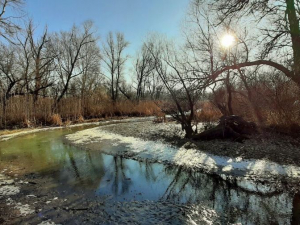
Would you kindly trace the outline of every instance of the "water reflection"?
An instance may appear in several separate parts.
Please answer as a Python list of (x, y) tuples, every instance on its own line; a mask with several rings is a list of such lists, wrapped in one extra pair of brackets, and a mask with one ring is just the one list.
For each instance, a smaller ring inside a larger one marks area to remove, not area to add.
[[(111, 195), (114, 200), (119, 201), (141, 200), (168, 201), (179, 203), (199, 204), (207, 208), (215, 210), (224, 223), (261, 224), (289, 224), (291, 220), (292, 214), (296, 215), (298, 211), (293, 210), (293, 196), (288, 193), (282, 193), (265, 196), (259, 194), (247, 192), (237, 187), (232, 187), (231, 184), (216, 177), (190, 170), (185, 170), (181, 167), (173, 167), (155, 163), (144, 162), (144, 163), (120, 157), (106, 155), (102, 155), (103, 159), (103, 170), (102, 179), (94, 180), (98, 184), (96, 192), (97, 195)], [(90, 152), (94, 159), (96, 152)]]
[[(159, 201), (169, 201), (178, 203), (200, 205), (215, 210), (220, 217), (222, 223), (265, 224), (300, 224), (300, 193), (294, 195), (288, 192), (265, 195), (248, 192), (214, 176), (191, 170), (186, 170), (181, 167), (174, 167), (147, 161), (141, 162), (116, 156), (102, 154), (100, 150), (96, 151), (87, 151), (64, 144), (61, 136), (74, 131), (58, 130), (29, 135), (0, 143), (0, 169), (18, 167), (23, 174), (36, 173), (53, 178), (54, 185), (57, 189), (71, 192), (75, 190), (83, 191), (88, 195), (109, 195), (116, 201), (146, 200)], [(98, 148), (116, 148), (107, 142)]]

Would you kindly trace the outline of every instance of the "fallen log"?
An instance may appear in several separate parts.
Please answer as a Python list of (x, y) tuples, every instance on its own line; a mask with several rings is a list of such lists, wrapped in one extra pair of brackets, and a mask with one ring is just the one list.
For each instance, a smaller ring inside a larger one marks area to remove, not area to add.
[(255, 123), (245, 121), (242, 117), (233, 115), (229, 116), (225, 116), (221, 117), (219, 122), (217, 126), (208, 130), (206, 130), (198, 134), (194, 135), (192, 139), (195, 140), (204, 140), (225, 139), (230, 139), (234, 141), (241, 141), (248, 138), (248, 135), (254, 134), (257, 130)]

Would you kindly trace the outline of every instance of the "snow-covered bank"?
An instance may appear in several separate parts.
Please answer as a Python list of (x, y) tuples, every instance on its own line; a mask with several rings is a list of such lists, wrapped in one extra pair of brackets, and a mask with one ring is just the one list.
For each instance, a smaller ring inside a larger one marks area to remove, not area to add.
[(155, 117), (137, 117), (135, 118), (121, 119), (109, 120), (96, 122), (92, 122), (82, 123), (65, 126), (55, 127), (51, 127), (37, 128), (29, 130), (25, 130), (18, 132), (9, 134), (1, 135), (0, 137), (0, 141), (4, 141), (20, 136), (24, 135), (38, 132), (42, 131), (46, 131), (59, 129), (68, 128), (72, 128), (86, 126), (95, 126), (99, 125), (106, 124), (121, 122), (129, 122), (144, 121), (151, 120)]
[[(227, 175), (248, 178), (253, 178), (261, 180), (267, 180), (274, 178), (282, 177), (296, 179), (300, 178), (300, 167), (292, 165), (281, 165), (277, 163), (262, 159), (254, 160), (246, 160), (241, 157), (225, 157), (215, 155), (193, 148), (193, 145), (184, 145), (180, 147), (169, 145), (160, 141), (144, 140), (140, 138), (125, 136), (104, 130), (105, 127), (97, 127), (89, 129), (83, 130), (66, 136), (66, 139), (75, 144), (83, 147), (92, 148), (96, 148), (107, 140), (115, 147), (111, 148), (107, 147), (100, 150), (108, 154), (117, 155), (125, 155), (140, 160), (149, 160), (159, 162), (163, 162), (182, 166), (193, 169), (200, 169), (210, 173), (215, 173), (227, 176)], [(264, 190), (264, 188), (259, 188), (264, 192), (272, 191), (270, 190)], [(243, 186), (243, 182), (239, 181), (239, 185)]]

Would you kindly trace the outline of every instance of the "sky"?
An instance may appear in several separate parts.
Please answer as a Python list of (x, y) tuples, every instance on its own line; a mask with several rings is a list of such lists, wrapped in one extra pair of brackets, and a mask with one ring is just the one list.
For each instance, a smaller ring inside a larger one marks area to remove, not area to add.
[(109, 31), (116, 31), (123, 32), (126, 40), (131, 42), (127, 50), (127, 54), (134, 55), (141, 45), (148, 33), (155, 32), (164, 34), (168, 37), (175, 39), (180, 38), (180, 25), (185, 16), (190, 0), (26, 0), (25, 10), (41, 31), (47, 23), (49, 31), (70, 30), (73, 24), (79, 25), (86, 20), (93, 20), (101, 38), (105, 38)]

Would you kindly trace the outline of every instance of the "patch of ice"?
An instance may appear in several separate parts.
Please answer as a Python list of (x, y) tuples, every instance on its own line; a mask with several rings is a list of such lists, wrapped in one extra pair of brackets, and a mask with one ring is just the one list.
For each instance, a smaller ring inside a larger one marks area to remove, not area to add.
[(242, 157), (238, 157), (236, 158), (235, 159), (236, 162), (241, 162), (243, 160)]
[(11, 198), (7, 198), (6, 201), (6, 205), (8, 205), (9, 206), (14, 204), (14, 202)]

